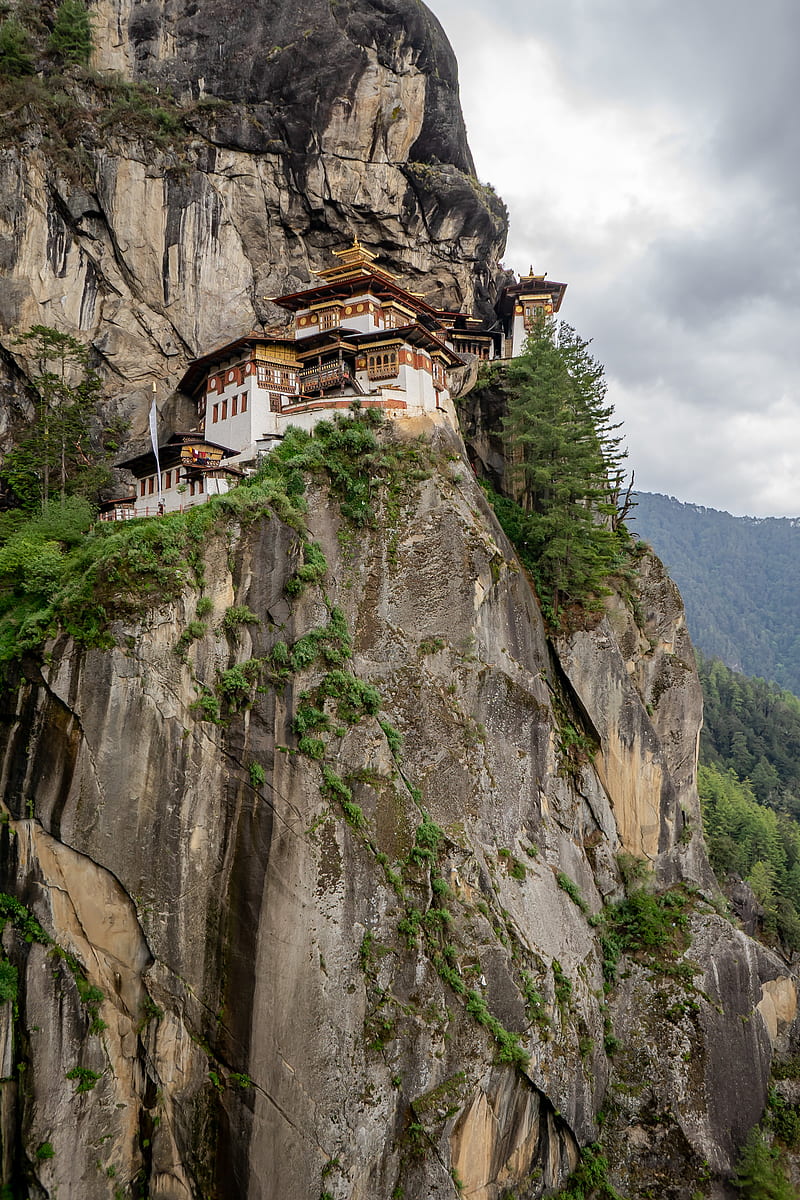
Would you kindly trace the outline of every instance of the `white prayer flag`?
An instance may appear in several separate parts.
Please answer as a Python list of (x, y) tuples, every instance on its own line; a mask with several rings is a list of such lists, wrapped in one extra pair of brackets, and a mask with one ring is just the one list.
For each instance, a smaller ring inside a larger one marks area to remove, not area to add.
[(158, 487), (158, 501), (159, 505), (163, 505), (162, 482), (158, 446), (157, 423), (156, 394), (156, 385), (154, 381), (152, 385), (153, 391), (153, 398), (149, 416), (149, 423), (151, 442), (155, 458)]

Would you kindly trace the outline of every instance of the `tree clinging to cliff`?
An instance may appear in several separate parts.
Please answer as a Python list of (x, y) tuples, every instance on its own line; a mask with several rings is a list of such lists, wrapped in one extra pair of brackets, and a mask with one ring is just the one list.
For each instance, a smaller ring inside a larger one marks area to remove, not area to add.
[(34, 393), (34, 415), (30, 425), (3, 461), (1, 475), (21, 508), (32, 509), (47, 503), (55, 490), (62, 496), (75, 493), (94, 498), (110, 481), (109, 460), (116, 451), (121, 428), (103, 426), (97, 417), (101, 390), (101, 379), (91, 367), (89, 349), (79, 339), (46, 326), (38, 325), (16, 339), (37, 366), (30, 380)]
[(557, 334), (554, 321), (541, 317), (534, 326), (523, 354), (508, 366), (507, 415), (504, 428), (511, 474), (521, 503), (510, 535), (532, 570), (554, 614), (565, 601), (583, 600), (603, 593), (605, 579), (619, 564), (625, 532), (617, 528), (615, 495), (619, 493), (624, 453), (610, 407), (605, 404), (606, 386), (602, 367), (589, 353), (588, 344), (569, 326), (562, 323)]

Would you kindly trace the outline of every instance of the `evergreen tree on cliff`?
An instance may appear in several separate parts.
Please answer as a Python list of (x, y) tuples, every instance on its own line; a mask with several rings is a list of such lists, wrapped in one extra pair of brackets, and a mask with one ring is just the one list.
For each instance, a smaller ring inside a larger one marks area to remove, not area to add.
[(92, 48), (92, 33), (90, 15), (82, 0), (62, 0), (56, 12), (53, 28), (49, 42), (49, 48), (66, 62), (88, 63)]
[(624, 532), (619, 526), (615, 496), (619, 493), (624, 453), (612, 419), (612, 409), (605, 404), (606, 386), (602, 367), (589, 353), (588, 345), (570, 326), (562, 324), (557, 332), (554, 322), (541, 316), (534, 326), (523, 354), (509, 365), (507, 413), (504, 429), (512, 472), (520, 502), (510, 534), (536, 578), (545, 601), (555, 616), (566, 601), (584, 602), (603, 593), (606, 579), (620, 563)]

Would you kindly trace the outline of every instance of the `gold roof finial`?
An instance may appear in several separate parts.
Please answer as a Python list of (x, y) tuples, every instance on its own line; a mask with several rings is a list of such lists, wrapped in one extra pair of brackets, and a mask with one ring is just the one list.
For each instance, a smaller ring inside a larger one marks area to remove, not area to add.
[(395, 279), (394, 275), (384, 268), (375, 265), (376, 255), (360, 243), (358, 237), (354, 236), (352, 245), (344, 249), (332, 251), (333, 256), (339, 260), (338, 266), (315, 272), (318, 277), (332, 283), (354, 276), (363, 276), (371, 274), (376, 274), (388, 279)]

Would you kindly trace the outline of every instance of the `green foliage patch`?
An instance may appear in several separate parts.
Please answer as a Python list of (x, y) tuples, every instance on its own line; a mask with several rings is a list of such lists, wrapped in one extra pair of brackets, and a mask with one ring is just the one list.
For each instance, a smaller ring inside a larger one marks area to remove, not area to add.
[[(245, 605), (235, 605), (229, 607), (224, 614), (220, 623), (221, 630), (235, 639), (240, 628), (244, 625), (261, 625), (261, 619)], [(199, 614), (200, 604), (198, 604), (198, 616)]]
[(52, 940), (26, 906), (9, 894), (0, 892), (0, 933), (8, 921), (27, 942), (36, 942), (43, 945), (52, 945)]
[[(257, 474), (232, 491), (182, 513), (118, 523), (102, 523), (75, 531), (75, 524), (85, 523), (87, 509), (68, 508), (71, 524), (58, 526), (49, 503), (26, 524), (15, 523), (3, 549), (7, 554), (0, 561), (0, 662), (16, 659), (61, 631), (83, 644), (109, 645), (111, 620), (143, 614), (150, 606), (176, 600), (190, 584), (203, 585), (203, 550), (208, 538), (225, 527), (232, 516), (244, 524), (272, 511), (304, 535), (306, 476), (317, 475), (342, 497), (342, 511), (359, 524), (373, 523), (381, 492), (401, 479), (404, 486), (423, 473), (430, 454), (422, 444), (377, 439), (383, 415), (370, 410), (319, 424), (312, 433), (291, 428), (279, 446), (263, 459)], [(321, 654), (330, 665), (339, 665), (350, 656), (349, 639), (341, 612), (333, 609), (327, 631), (309, 635), (294, 645), (290, 660), (279, 664), (280, 646), (273, 649), (273, 665), (288, 672), (300, 670)], [(324, 559), (315, 543), (305, 541), (301, 571), (303, 587), (324, 575)], [(232, 628), (255, 617), (240, 611), (229, 620)]]
[(9, 1001), (16, 1004), (18, 983), (18, 973), (17, 969), (11, 962), (6, 959), (0, 959), (0, 1004)]
[(683, 888), (676, 887), (657, 894), (647, 886), (637, 886), (620, 902), (607, 906), (590, 922), (599, 928), (599, 938), (603, 960), (603, 971), (606, 987), (610, 988), (615, 981), (618, 962), (624, 953), (646, 962), (652, 968), (681, 978), (690, 986), (694, 971), (691, 965), (676, 962), (689, 945), (688, 915), (693, 900)]
[(784, 1169), (780, 1150), (769, 1143), (762, 1128), (756, 1127), (751, 1133), (739, 1156), (733, 1181), (743, 1200), (795, 1200), (796, 1192), (790, 1182)]
[(32, 75), (36, 69), (31, 39), (27, 31), (16, 18), (11, 17), (0, 23), (0, 78), (4, 77), (9, 80)]
[(732, 874), (740, 876), (749, 882), (764, 911), (763, 928), (767, 941), (779, 942), (792, 951), (800, 950), (800, 828), (796, 819), (784, 813), (778, 813), (758, 803), (749, 785), (740, 781), (732, 771), (724, 771), (715, 766), (701, 766), (698, 771), (698, 788), (701, 800), (705, 833), (712, 865), (721, 880)]
[(573, 902), (585, 915), (589, 912), (588, 907), (582, 896), (578, 885), (568, 876), (562, 872), (556, 873), (556, 881), (558, 885), (570, 898)]
[(583, 1148), (579, 1164), (565, 1187), (555, 1194), (552, 1200), (623, 1200), (619, 1192), (613, 1187), (608, 1178), (609, 1165), (602, 1147), (599, 1142)]
[(62, 0), (56, 11), (52, 30), (49, 40), (49, 49), (62, 60), (69, 63), (88, 63), (92, 48), (92, 28), (89, 12), (82, 0)]
[(87, 1068), (76, 1066), (66, 1073), (66, 1079), (77, 1082), (74, 1095), (85, 1093), (94, 1089), (98, 1081), (102, 1076), (102, 1072), (96, 1072)]
[(467, 995), (466, 1010), (478, 1023), (488, 1030), (497, 1045), (497, 1061), (525, 1070), (530, 1062), (530, 1055), (522, 1046), (518, 1035), (509, 1031), (491, 1014), (481, 993), (472, 988)]

